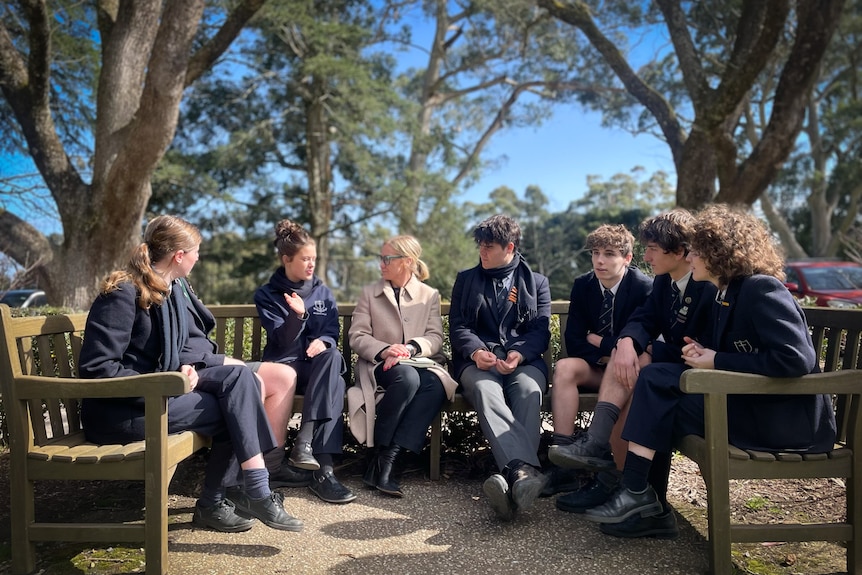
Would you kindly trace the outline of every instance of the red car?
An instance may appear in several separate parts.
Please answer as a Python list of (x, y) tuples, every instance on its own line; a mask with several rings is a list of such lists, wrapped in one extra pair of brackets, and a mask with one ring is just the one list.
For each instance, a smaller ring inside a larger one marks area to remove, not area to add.
[(799, 298), (808, 297), (816, 298), (816, 305), (841, 308), (854, 308), (862, 305), (862, 267), (859, 263), (842, 261), (806, 260), (786, 262), (785, 269), (786, 277), (785, 284), (789, 291)]

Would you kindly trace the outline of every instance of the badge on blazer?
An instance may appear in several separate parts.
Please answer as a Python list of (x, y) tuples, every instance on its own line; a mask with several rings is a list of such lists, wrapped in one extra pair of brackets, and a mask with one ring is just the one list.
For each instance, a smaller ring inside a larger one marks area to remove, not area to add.
[(732, 343), (738, 353), (755, 353), (757, 349), (747, 340), (738, 340)]
[(327, 309), (325, 301), (321, 300), (315, 300), (315, 301), (312, 307), (312, 312), (316, 315), (326, 315)]

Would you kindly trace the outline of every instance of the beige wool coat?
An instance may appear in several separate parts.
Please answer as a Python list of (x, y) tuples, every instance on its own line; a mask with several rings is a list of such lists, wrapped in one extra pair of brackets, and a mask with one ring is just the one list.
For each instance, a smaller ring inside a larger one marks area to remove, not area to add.
[(348, 389), (348, 409), (350, 430), (359, 442), (373, 446), (376, 401), (382, 396), (384, 389), (378, 389), (374, 376), (374, 370), (379, 362), (375, 360), (379, 353), (392, 344), (413, 341), (420, 348), (416, 356), (430, 358), (438, 364), (430, 368), (440, 379), (451, 402), (458, 384), (450, 375), (446, 367), (447, 357), (442, 353), (443, 333), (439, 292), (422, 282), (414, 275), (400, 291), (400, 309), (396, 302), (394, 292), (389, 282), (382, 279), (365, 287), (356, 305), (348, 335), (350, 347), (359, 355), (355, 370), (359, 384)]

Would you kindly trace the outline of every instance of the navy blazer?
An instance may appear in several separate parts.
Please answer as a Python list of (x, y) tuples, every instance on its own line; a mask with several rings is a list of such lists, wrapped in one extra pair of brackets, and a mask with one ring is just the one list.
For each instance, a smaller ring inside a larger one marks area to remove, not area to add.
[[(782, 283), (772, 276), (755, 275), (733, 280), (729, 285), (723, 302), (713, 302), (713, 327), (709, 347), (715, 351), (715, 369), (761, 374), (772, 377), (796, 377), (819, 371), (818, 357), (810, 336), (804, 315), (798, 303)], [(743, 448), (770, 451), (797, 450), (815, 452), (826, 452), (832, 449), (836, 434), (836, 424), (830, 395), (728, 396), (729, 439), (733, 444)]]
[[(482, 274), (480, 265), (458, 273), (452, 292), (449, 319), (449, 331), (453, 357), (454, 370), (457, 379), (467, 366), (476, 364), (469, 357), (476, 349), (488, 347), (487, 342), (498, 342), (500, 337), (498, 316), (495, 305), (487, 298), (483, 298), (475, 317), (466, 317), (462, 309), (462, 302), (470, 298), (471, 294), (467, 292), (477, 274)], [(537, 368), (548, 378), (547, 366), (542, 356), (550, 341), (550, 328), (551, 302), (548, 278), (533, 271), (536, 288), (536, 313), (532, 319), (524, 321), (517, 312), (512, 327), (516, 335), (507, 339), (504, 348), (507, 352), (511, 350), (518, 351), (523, 357), (522, 365), (531, 365)]]
[(579, 357), (591, 364), (596, 365), (601, 358), (610, 356), (621, 328), (638, 307), (646, 300), (652, 290), (652, 280), (637, 268), (631, 265), (624, 276), (614, 298), (613, 322), (614, 333), (603, 338), (601, 346), (597, 347), (587, 342), (587, 334), (598, 332), (603, 300), (603, 288), (592, 270), (575, 279), (572, 287), (565, 334), (566, 352), (569, 357)]
[[(619, 334), (618, 338), (631, 337), (638, 354), (644, 351), (649, 343), (653, 342), (653, 361), (682, 363), (681, 349), (684, 344), (684, 335), (699, 340), (707, 328), (717, 289), (712, 283), (690, 279), (682, 296), (682, 306), (675, 318), (671, 313), (674, 295), (671, 289), (672, 277), (668, 274), (661, 274), (654, 278), (651, 293), (645, 302), (634, 311)], [(660, 334), (665, 342), (655, 341)]]

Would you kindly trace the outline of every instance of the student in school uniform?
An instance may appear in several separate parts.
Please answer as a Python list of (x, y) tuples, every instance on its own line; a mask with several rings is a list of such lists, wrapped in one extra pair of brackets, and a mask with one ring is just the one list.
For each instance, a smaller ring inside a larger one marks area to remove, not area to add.
[(479, 223), (472, 232), (479, 252), (479, 262), (475, 267), (458, 272), (452, 292), (449, 320), (454, 369), (462, 386), (465, 398), (476, 411), (483, 434), (488, 439), (499, 473), (492, 474), (482, 485), (492, 510), (503, 520), (512, 520), (515, 515), (530, 508), (543, 489), (547, 480), (540, 470), (538, 451), (540, 439), (542, 397), (547, 387), (547, 367), (542, 357), (550, 341), (550, 292), (547, 277), (532, 271), (520, 252), (521, 228), (513, 218), (498, 214)]
[[(678, 386), (681, 373), (689, 367), (754, 373), (774, 377), (797, 377), (818, 371), (818, 360), (801, 307), (783, 285), (783, 262), (765, 225), (753, 215), (724, 205), (706, 207), (698, 216), (688, 257), (693, 279), (709, 281), (717, 290), (707, 329), (700, 342), (687, 337), (683, 350), (684, 363), (653, 363), (641, 369), (622, 436), (629, 442), (621, 484), (604, 504), (587, 510), (584, 517), (601, 525), (603, 532), (625, 536), (649, 536), (654, 534), (637, 526), (665, 512), (658, 494), (647, 479), (656, 453), (669, 453), (675, 438), (690, 434), (704, 435), (703, 395), (682, 393)], [(830, 396), (823, 395), (729, 396), (728, 401), (729, 442), (741, 448), (775, 452), (792, 450), (802, 453), (823, 453), (832, 449), (837, 431)], [(625, 532), (616, 531), (613, 526), (628, 522)]]
[[(617, 448), (612, 456), (609, 442), (613, 428), (622, 426), (640, 369), (652, 362), (681, 362), (685, 334), (699, 334), (703, 329), (716, 290), (710, 282), (693, 280), (687, 256), (695, 219), (686, 209), (675, 209), (647, 219), (639, 227), (639, 240), (644, 247), (644, 261), (650, 265), (655, 276), (650, 296), (630, 317), (620, 332), (600, 387), (597, 406), (589, 429), (572, 444), (552, 446), (548, 453), (552, 461), (564, 468), (596, 470), (595, 478), (582, 488), (557, 498), (556, 507), (562, 511), (582, 513), (587, 509), (604, 503), (616, 487), (625, 457), (625, 450)], [(669, 535), (678, 533), (675, 518), (669, 511), (651, 522), (650, 529), (662, 529)], [(666, 477), (660, 469), (671, 462), (668, 457), (653, 465), (659, 482)], [(655, 491), (666, 492), (660, 484)]]
[[(575, 423), (578, 414), (580, 390), (595, 391), (600, 389), (618, 334), (633, 313), (649, 296), (653, 281), (632, 264), (634, 237), (625, 226), (604, 224), (587, 235), (585, 249), (591, 253), (593, 269), (575, 279), (571, 292), (567, 326), (564, 335), (568, 357), (559, 359), (554, 368), (552, 392), (552, 410), (554, 427), (550, 450), (576, 442)], [(548, 496), (561, 492), (579, 489), (580, 481), (576, 474), (553, 465), (547, 472), (549, 480), (541, 495)]]

